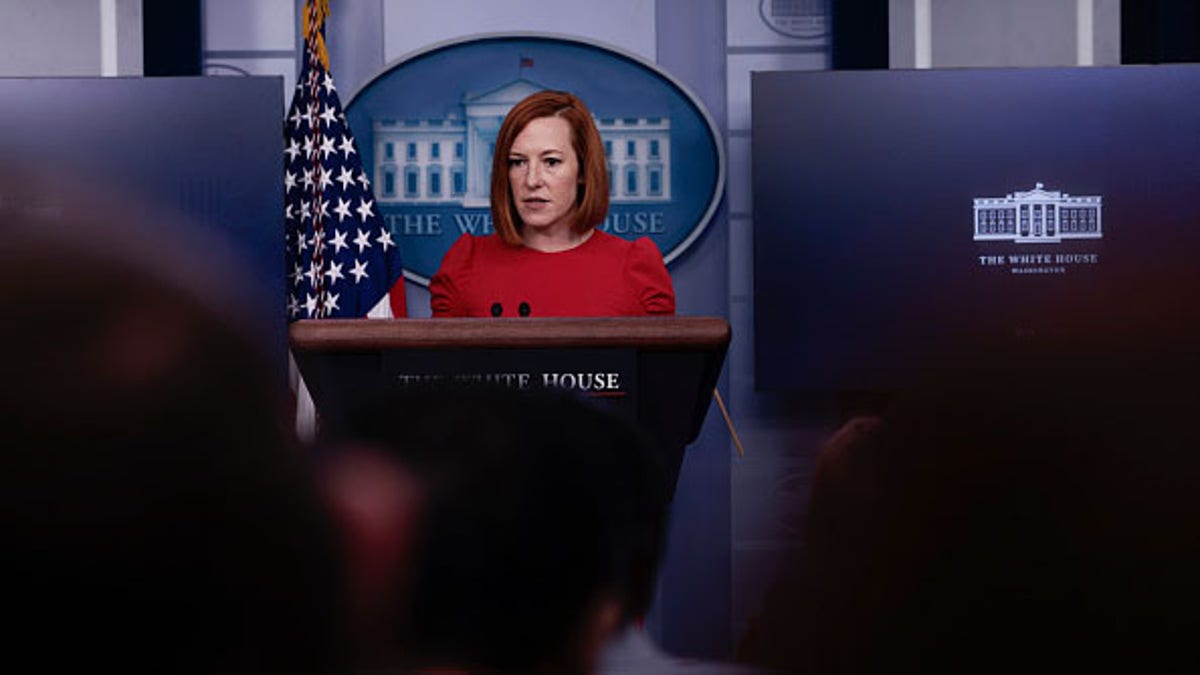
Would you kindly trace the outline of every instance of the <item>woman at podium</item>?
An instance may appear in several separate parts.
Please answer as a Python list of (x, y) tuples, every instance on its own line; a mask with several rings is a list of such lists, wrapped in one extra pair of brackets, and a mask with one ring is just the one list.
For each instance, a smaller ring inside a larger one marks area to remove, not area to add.
[(608, 179), (604, 146), (589, 110), (576, 95), (558, 91), (540, 91), (522, 100), (508, 113), (498, 133), (492, 165), (491, 204), (494, 233), (486, 236), (464, 234), (449, 248), (430, 284), (433, 317), (613, 316), (673, 315), (676, 307), (673, 286), (657, 246), (646, 236), (632, 242), (596, 229), (608, 212)]

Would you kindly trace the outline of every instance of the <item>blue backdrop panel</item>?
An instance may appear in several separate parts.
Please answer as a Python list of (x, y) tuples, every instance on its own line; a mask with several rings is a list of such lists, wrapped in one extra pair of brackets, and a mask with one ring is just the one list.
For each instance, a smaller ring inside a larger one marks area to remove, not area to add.
[(207, 227), (229, 239), (231, 257), (248, 267), (254, 287), (245, 290), (279, 315), (268, 319), (282, 372), (286, 343), (283, 303), (284, 287), (282, 202), (282, 79), (277, 77), (197, 78), (78, 78), (0, 79), (0, 155), (8, 161), (60, 167), (78, 179), (136, 196), (159, 208), (179, 210), (186, 218), (162, 225)]
[(1200, 66), (795, 73), (755, 73), (753, 80), (753, 170), (755, 245), (756, 386), (762, 390), (895, 390), (947, 355), (990, 358), (993, 350), (1041, 343), (1081, 348), (1120, 334), (1135, 344), (1166, 337), (1184, 324), (1153, 308), (1185, 310), (1198, 291), (1200, 142)]

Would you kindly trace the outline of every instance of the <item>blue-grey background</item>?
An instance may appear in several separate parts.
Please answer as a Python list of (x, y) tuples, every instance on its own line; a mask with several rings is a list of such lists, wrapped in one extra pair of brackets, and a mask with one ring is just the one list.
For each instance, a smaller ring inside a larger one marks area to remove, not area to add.
[(217, 266), (226, 260), (250, 270), (249, 287), (244, 289), (249, 305), (257, 309), (277, 307), (276, 315), (262, 322), (270, 336), (280, 375), (286, 371), (286, 316), (278, 302), (285, 293), (281, 211), (283, 200), (279, 161), (283, 149), (279, 114), (281, 77), (219, 78), (0, 78), (0, 155), (10, 166), (60, 172), (63, 195), (104, 191), (113, 197), (126, 194), (149, 203), (157, 213), (181, 213), (187, 220), (163, 220), (162, 227), (176, 227), (178, 238), (186, 239), (192, 226), (212, 234), (205, 246), (223, 246), (223, 250), (197, 250), (197, 256)]

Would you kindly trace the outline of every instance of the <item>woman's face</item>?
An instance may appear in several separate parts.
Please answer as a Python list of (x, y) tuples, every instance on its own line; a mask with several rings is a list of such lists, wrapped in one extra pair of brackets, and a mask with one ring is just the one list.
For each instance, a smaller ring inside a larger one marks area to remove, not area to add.
[(575, 207), (577, 191), (580, 182), (578, 160), (572, 146), (571, 129), (567, 121), (558, 117), (542, 117), (531, 120), (516, 137), (508, 154), (508, 173), (511, 196), (524, 227), (540, 230), (544, 234), (556, 233), (561, 230), (569, 233), (571, 222), (570, 215)]

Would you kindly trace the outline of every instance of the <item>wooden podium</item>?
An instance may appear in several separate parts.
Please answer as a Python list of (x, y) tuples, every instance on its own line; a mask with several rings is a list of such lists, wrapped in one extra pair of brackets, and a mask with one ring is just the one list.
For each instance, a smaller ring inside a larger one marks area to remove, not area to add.
[(699, 435), (732, 335), (726, 319), (705, 317), (619, 317), (615, 318), (543, 318), (299, 320), (290, 326), (290, 343), (298, 365), (311, 392), (319, 417), (336, 413), (341, 405), (352, 405), (356, 391), (391, 383), (399, 387), (431, 382), (460, 383), (486, 382), (515, 388), (558, 387), (572, 389), (635, 420), (661, 449), (673, 491), (685, 447)]

